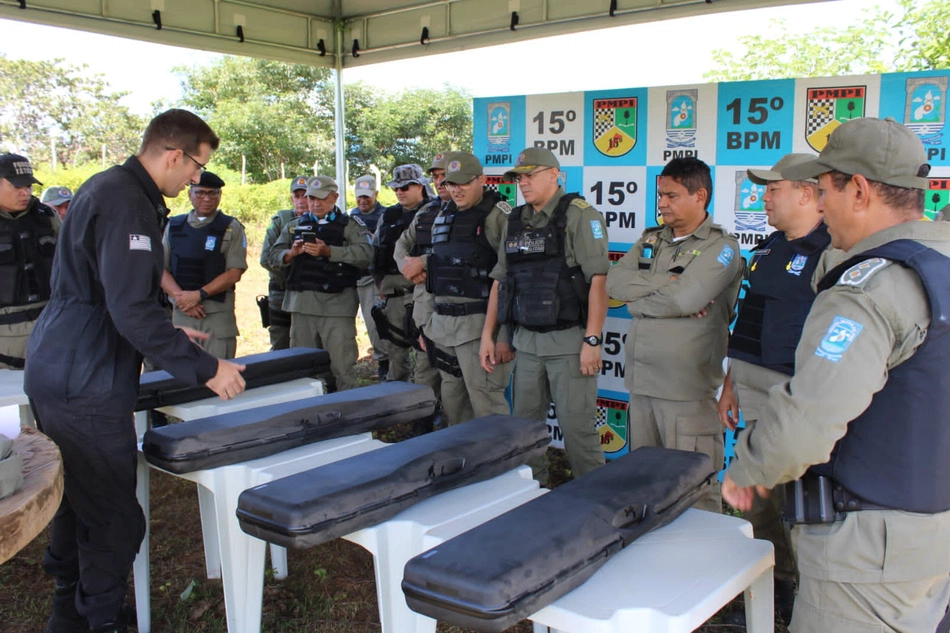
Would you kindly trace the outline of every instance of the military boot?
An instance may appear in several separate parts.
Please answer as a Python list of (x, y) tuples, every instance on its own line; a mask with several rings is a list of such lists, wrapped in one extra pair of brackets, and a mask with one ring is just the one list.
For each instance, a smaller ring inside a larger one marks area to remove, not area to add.
[(388, 359), (378, 361), (378, 378), (379, 382), (385, 382), (389, 373), (390, 363)]
[(63, 583), (58, 581), (54, 592), (52, 613), (43, 633), (88, 633), (89, 627), (86, 618), (79, 614), (75, 604), (77, 582)]
[(134, 618), (134, 612), (132, 608), (124, 604), (118, 614), (112, 622), (90, 629), (90, 633), (128, 633), (128, 628), (129, 624)]

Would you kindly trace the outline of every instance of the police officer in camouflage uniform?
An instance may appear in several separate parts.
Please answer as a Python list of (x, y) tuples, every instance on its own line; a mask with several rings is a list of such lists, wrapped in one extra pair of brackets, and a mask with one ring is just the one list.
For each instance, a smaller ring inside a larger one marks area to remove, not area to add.
[(290, 345), (290, 330), (291, 320), (290, 313), (284, 312), (281, 307), (285, 296), (285, 268), (270, 269), (267, 263), (278, 238), (287, 224), (309, 210), (309, 204), (306, 196), (308, 177), (300, 175), (291, 180), (290, 190), (293, 208), (279, 211), (273, 216), (265, 234), (259, 262), (269, 273), (268, 293), (269, 331), (271, 350), (287, 349)]
[[(497, 251), (510, 207), (498, 194), (486, 188), (482, 165), (472, 153), (460, 152), (446, 159), (446, 186), (453, 200), (436, 216), (431, 230), (433, 251), (425, 257), (425, 281), (427, 290), (435, 296), (435, 309), (424, 328), (424, 334), (451, 355), (456, 357), (472, 410), (472, 417), (511, 413), (505, 396), (514, 357), (505, 331), (499, 332), (496, 342), (496, 363), (490, 373), (482, 367), (478, 355), (491, 286), (490, 273), (497, 261)], [(469, 420), (466, 400), (454, 397), (446, 388), (446, 381), (451, 381), (452, 375), (440, 367), (443, 379), (443, 405), (448, 423), (452, 424)], [(407, 231), (406, 245), (416, 244), (418, 224), (412, 224)]]
[[(672, 159), (663, 169), (658, 187), (659, 207), (664, 226), (646, 229), (636, 244), (607, 274), (607, 289), (609, 296), (627, 303), (632, 319), (625, 344), (625, 385), (630, 393), (631, 449), (646, 446), (658, 446), (706, 453), (717, 466), (724, 462), (723, 434), (718, 418), (716, 394), (724, 379), (722, 366), (743, 269), (737, 240), (713, 221), (707, 210), (713, 192), (709, 166), (696, 158)], [(722, 511), (718, 482), (695, 506), (715, 512)]]
[[(733, 431), (737, 428), (740, 407), (748, 430), (759, 420), (767, 416), (768, 389), (785, 381), (794, 373), (794, 356), (804, 323), (815, 297), (812, 282), (813, 277), (820, 279), (826, 270), (826, 255), (831, 239), (818, 207), (817, 180), (791, 181), (782, 176), (787, 169), (811, 160), (811, 154), (788, 154), (769, 170), (750, 169), (747, 176), (755, 183), (766, 187), (763, 202), (770, 225), (777, 229), (753, 249), (747, 275), (749, 285), (740, 308), (729, 344), (730, 365), (719, 401), (719, 414), (722, 424)], [(794, 596), (796, 568), (789, 535), (780, 515), (785, 491), (780, 486), (766, 499), (761, 499), (743, 516), (752, 523), (756, 538), (771, 540), (775, 549), (774, 591), (775, 609), (786, 624), (790, 621)], [(736, 623), (744, 623), (744, 611), (737, 611), (734, 616)]]
[(31, 165), (25, 157), (14, 154), (2, 154), (0, 158), (0, 368), (23, 369), (28, 338), (41, 311), (50, 297), (50, 278), (54, 251), (61, 221), (57, 213), (32, 195), (32, 184), (41, 184), (34, 176)]
[(915, 133), (892, 120), (858, 118), (840, 125), (816, 159), (782, 172), (790, 181), (818, 177), (819, 199), (834, 247), (846, 250), (846, 260), (829, 271), (819, 283), (817, 297), (806, 319), (791, 380), (769, 391), (768, 413), (750, 432), (740, 435), (734, 459), (724, 477), (722, 491), (725, 500), (742, 511), (751, 507), (754, 494), (795, 479), (820, 504), (789, 508), (800, 522), (792, 529), (801, 580), (789, 631), (796, 633), (816, 631), (926, 633), (935, 630), (950, 600), (950, 430), (946, 360), (950, 354), (950, 285), (950, 225), (922, 221), (928, 169), (924, 147)]
[[(381, 339), (371, 314), (372, 308), (379, 304), (380, 298), (376, 283), (371, 275), (365, 275), (358, 283), (358, 291), (360, 302), (360, 310), (373, 350), (372, 355), (377, 364), (379, 380), (384, 381), (389, 372), (388, 342)], [(350, 216), (358, 215), (371, 233), (375, 234), (378, 222), (385, 209), (378, 201), (378, 192), (375, 177), (371, 175), (363, 175), (356, 179), (354, 186), (354, 191), (358, 205), (348, 211)]]
[(216, 358), (231, 359), (236, 356), (236, 338), (239, 334), (235, 313), (235, 286), (247, 268), (246, 253), (246, 238), (243, 225), (236, 219), (223, 213), (218, 206), (224, 181), (212, 172), (203, 171), (198, 183), (190, 185), (189, 194), (194, 209), (189, 213), (170, 218), (163, 237), (165, 270), (162, 281), (162, 287), (174, 305), (172, 319), (175, 326), (186, 326), (210, 336), (199, 344)]
[[(604, 464), (599, 432), (595, 429), (597, 381), (601, 365), (602, 330), (607, 310), (606, 275), (609, 269), (607, 232), (602, 214), (576, 194), (566, 195), (559, 183), (559, 161), (547, 148), (527, 148), (517, 157), (516, 166), (504, 175), (517, 181), (526, 204), (513, 210), (506, 224), (496, 266), (492, 272), (494, 281), (480, 351), (482, 366), (491, 371), (495, 353), (492, 335), (497, 323), (514, 327), (513, 345), (519, 355), (514, 369), (513, 414), (546, 421), (550, 402), (554, 402), (572, 472), (578, 477)], [(550, 302), (551, 296), (558, 296), (559, 302)], [(547, 473), (538, 472), (543, 482)]]
[(358, 356), (355, 321), (358, 306), (357, 282), (365, 273), (372, 255), (371, 235), (360, 219), (343, 213), (335, 204), (339, 196), (337, 183), (332, 178), (320, 176), (311, 180), (307, 192), (310, 210), (287, 225), (276, 243), (268, 261), (269, 268), (287, 267), (287, 291), (282, 308), (292, 314), (291, 347), (318, 347), (328, 350), (337, 390), (354, 389), (357, 385), (354, 367)]

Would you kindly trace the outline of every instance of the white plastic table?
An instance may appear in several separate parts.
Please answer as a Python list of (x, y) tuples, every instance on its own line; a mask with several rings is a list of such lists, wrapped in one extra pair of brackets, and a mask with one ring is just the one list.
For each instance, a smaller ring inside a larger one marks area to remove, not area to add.
[(742, 519), (691, 509), (670, 524), (639, 539), (613, 557), (584, 584), (531, 616), (535, 633), (628, 633), (632, 631), (647, 633), (683, 633), (695, 630), (738, 594), (744, 592), (748, 632), (765, 633), (774, 631), (773, 582), (774, 553), (771, 542), (753, 539), (751, 525)]
[(11, 405), (15, 405), (19, 406), (20, 421), (22, 426), (35, 427), (32, 411), (29, 405), (29, 401), (23, 389), (24, 377), (24, 370), (0, 369), (0, 407)]

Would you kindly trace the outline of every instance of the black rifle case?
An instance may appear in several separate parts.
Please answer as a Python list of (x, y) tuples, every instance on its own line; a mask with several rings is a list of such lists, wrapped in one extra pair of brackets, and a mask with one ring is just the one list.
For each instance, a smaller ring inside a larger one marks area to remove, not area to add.
[[(292, 348), (235, 358), (233, 362), (246, 365), (246, 369), (242, 374), (248, 389), (285, 382), (299, 378), (314, 377), (330, 374), (330, 362), (329, 355), (325, 350), (308, 348)], [(167, 371), (155, 371), (143, 374), (140, 379), (140, 385), (136, 411), (145, 410), (191, 402), (207, 398), (217, 397), (215, 393), (204, 385), (189, 385), (173, 377)]]
[(388, 382), (361, 388), (173, 424), (148, 430), (144, 436), (142, 450), (149, 463), (177, 474), (238, 463), (271, 455), (311, 443), (380, 429), (433, 416), (437, 402), (431, 387), (401, 382)]
[(612, 556), (641, 535), (667, 524), (687, 509), (706, 491), (716, 472), (708, 455), (662, 448), (643, 447), (411, 559), (405, 567), (402, 588), (410, 609), (441, 621), (482, 632), (501, 632), (581, 585)]
[(237, 514), (242, 530), (248, 534), (279, 545), (300, 549), (314, 546), (386, 520), (420, 501), (445, 491), (494, 477), (519, 466), (544, 452), (549, 442), (547, 427), (542, 421), (501, 415), (490, 415), (277, 480), (243, 491), (239, 498)]

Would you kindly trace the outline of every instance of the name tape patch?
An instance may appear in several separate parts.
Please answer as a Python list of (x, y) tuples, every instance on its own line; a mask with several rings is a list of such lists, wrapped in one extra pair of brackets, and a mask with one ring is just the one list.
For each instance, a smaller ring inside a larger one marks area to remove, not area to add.
[(145, 235), (130, 234), (129, 249), (131, 251), (137, 250), (144, 251), (151, 251), (152, 249), (150, 237)]

